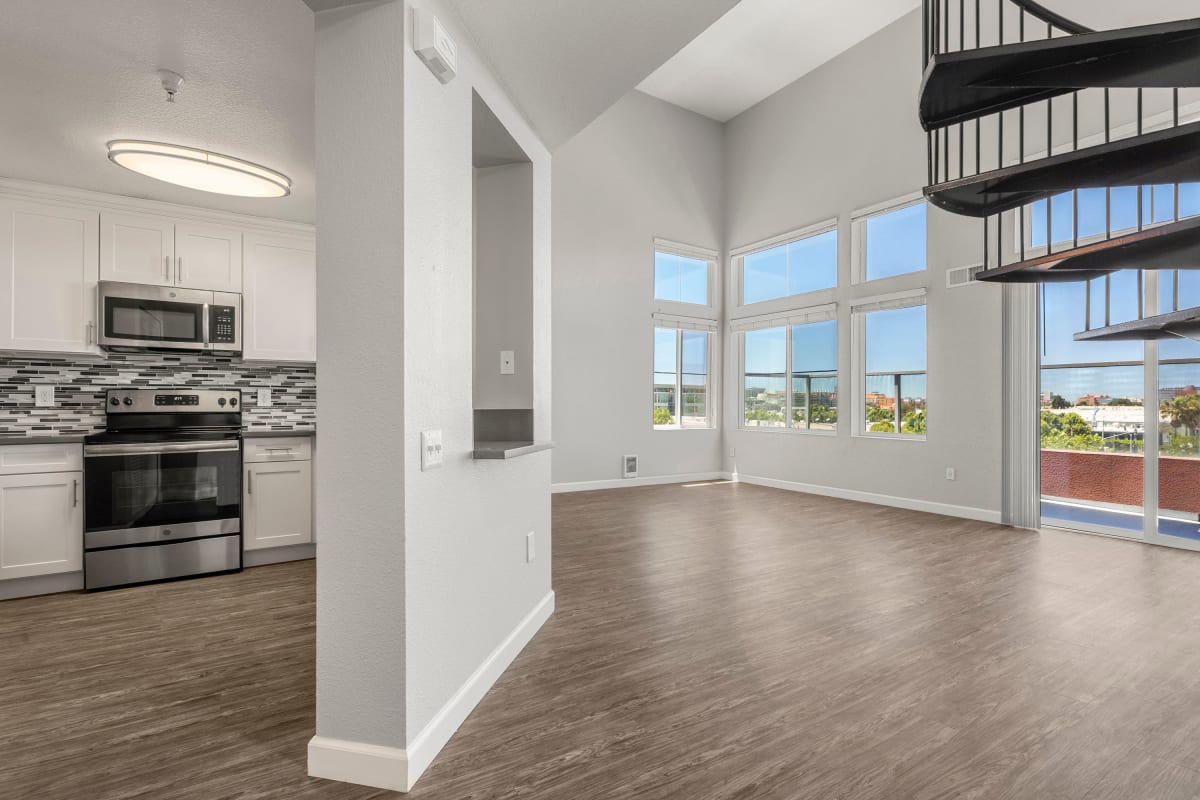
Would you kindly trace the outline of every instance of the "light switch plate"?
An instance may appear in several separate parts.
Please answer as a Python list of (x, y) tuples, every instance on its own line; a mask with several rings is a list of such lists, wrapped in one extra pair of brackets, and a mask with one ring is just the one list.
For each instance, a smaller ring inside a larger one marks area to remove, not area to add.
[(515, 351), (509, 350), (502, 350), (500, 353), (500, 374), (505, 375), (510, 375), (515, 374)]
[(533, 561), (535, 557), (535, 532), (532, 531), (526, 534), (526, 562), (529, 563)]
[(53, 407), (56, 405), (55, 394), (55, 385), (37, 385), (35, 388), (35, 405), (38, 407)]
[(441, 467), (443, 462), (442, 430), (431, 430), (421, 432), (421, 470), (425, 471)]
[(259, 388), (257, 391), (257, 406), (272, 406), (272, 390), (269, 388)]

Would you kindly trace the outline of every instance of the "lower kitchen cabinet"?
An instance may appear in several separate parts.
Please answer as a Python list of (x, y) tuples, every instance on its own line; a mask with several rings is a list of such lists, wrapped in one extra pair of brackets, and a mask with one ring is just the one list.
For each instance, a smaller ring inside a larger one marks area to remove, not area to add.
[(243, 512), (243, 536), (245, 549), (250, 550), (311, 543), (313, 539), (312, 512), (312, 465), (310, 460), (281, 459), (246, 463)]
[(82, 539), (83, 527), (82, 472), (55, 472), (51, 473), (0, 475), (0, 579), (20, 578), (82, 570)]

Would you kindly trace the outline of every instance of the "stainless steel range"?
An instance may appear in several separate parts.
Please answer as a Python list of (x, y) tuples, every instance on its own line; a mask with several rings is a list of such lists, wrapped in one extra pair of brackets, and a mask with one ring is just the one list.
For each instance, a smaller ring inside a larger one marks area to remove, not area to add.
[(109, 389), (106, 398), (106, 431), (85, 439), (85, 516), (84, 549), (85, 589), (91, 590), (240, 570), (242, 566), (241, 509), (242, 483), (241, 395), (238, 390), (164, 389)]

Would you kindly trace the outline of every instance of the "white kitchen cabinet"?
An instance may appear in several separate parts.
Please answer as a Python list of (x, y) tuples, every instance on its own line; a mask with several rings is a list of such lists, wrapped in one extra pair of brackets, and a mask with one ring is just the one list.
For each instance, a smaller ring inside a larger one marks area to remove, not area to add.
[(6, 475), (0, 476), (0, 579), (19, 578), (82, 570), (82, 537), (83, 531), (82, 472)]
[(230, 228), (189, 223), (176, 223), (175, 230), (176, 284), (181, 287), (226, 292), (240, 293), (243, 287), (243, 267), (242, 232)]
[(179, 221), (166, 217), (105, 212), (101, 216), (100, 249), (100, 278), (104, 280), (229, 292), (242, 292), (242, 233), (234, 228)]
[(100, 216), (101, 225), (100, 246), (100, 279), (143, 284), (168, 286), (175, 285), (175, 223), (169, 218), (153, 216), (103, 212)]
[(0, 350), (17, 350), (90, 354), (94, 352), (98, 269), (97, 251), (99, 216), (98, 211), (0, 197), (0, 288)]
[(311, 543), (313, 539), (312, 516), (312, 477), (310, 461), (271, 461), (247, 463), (244, 492), (243, 525), (244, 549), (250, 550)]
[(281, 236), (247, 233), (244, 238), (243, 357), (248, 360), (316, 362), (316, 285), (315, 244), (313, 238)]

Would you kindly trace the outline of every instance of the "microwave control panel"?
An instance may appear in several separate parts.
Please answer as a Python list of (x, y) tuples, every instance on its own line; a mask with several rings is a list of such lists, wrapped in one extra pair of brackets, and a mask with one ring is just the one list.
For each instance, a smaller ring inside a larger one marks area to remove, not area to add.
[(211, 342), (215, 344), (233, 344), (237, 343), (236, 324), (236, 308), (232, 306), (218, 306), (210, 307), (210, 332)]

